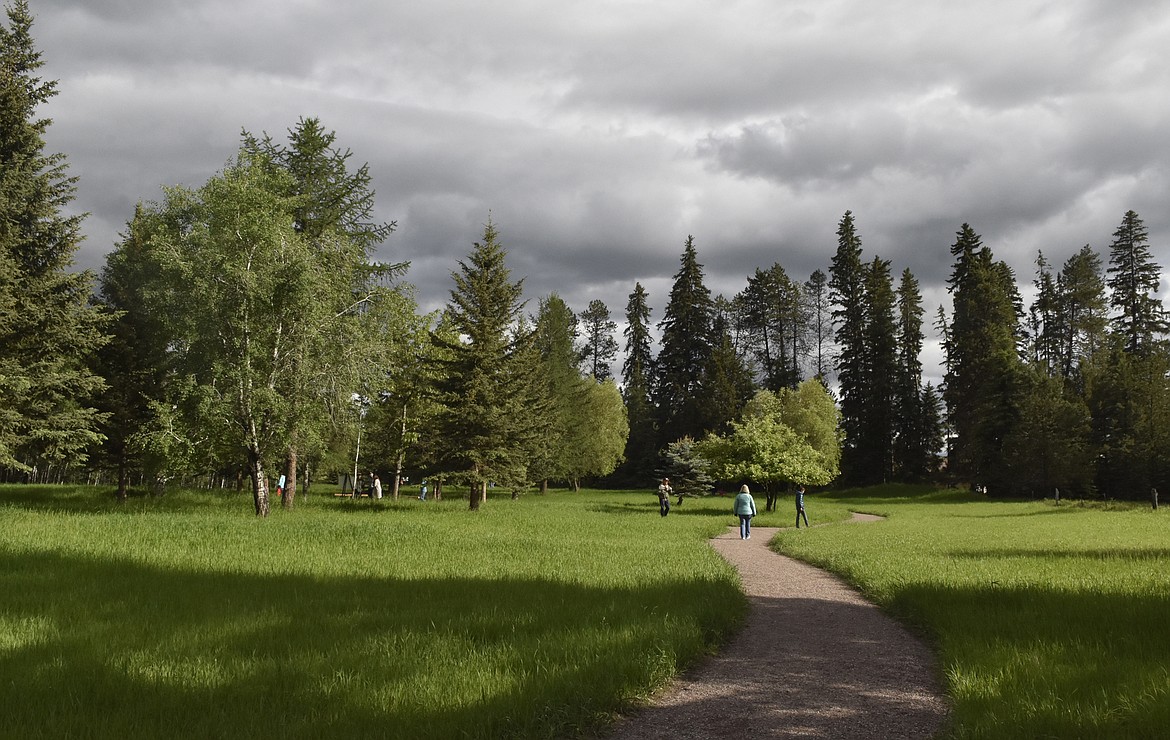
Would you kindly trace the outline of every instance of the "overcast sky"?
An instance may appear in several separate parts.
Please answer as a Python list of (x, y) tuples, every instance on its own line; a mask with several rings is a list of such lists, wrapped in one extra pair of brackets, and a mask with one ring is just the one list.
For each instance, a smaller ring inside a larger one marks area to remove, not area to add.
[(577, 312), (600, 297), (620, 322), (636, 280), (646, 286), (658, 322), (688, 233), (694, 236), (709, 288), (731, 298), (753, 270), (779, 261), (794, 280), (829, 266), (842, 213), (853, 210), (866, 257), (890, 258), (895, 275), (909, 266), (923, 284), (929, 318), (941, 301), (955, 233), (965, 221), (1030, 285), (1037, 249), (1058, 266), (1086, 242), (1104, 254), (1127, 209), (1143, 217), (1158, 264), (1170, 263), (1170, 4), (1160, 0), (985, 0), (975, 2), (834, 0), (633, 0), (472, 2), (465, 0), (30, 0), (46, 78), (59, 80), (59, 94), (47, 108), (49, 150), (63, 152), (80, 182), (76, 206), (90, 213), (78, 265), (99, 268), (139, 201), (161, 199), (161, 185), (201, 185), (236, 153), (242, 129), (283, 138), (300, 117), (318, 117), (373, 175), (380, 219), (399, 224), (377, 255), (384, 261), (407, 261), (424, 308), (446, 303), (456, 262), (467, 254), (491, 214), (531, 304), (555, 290)]

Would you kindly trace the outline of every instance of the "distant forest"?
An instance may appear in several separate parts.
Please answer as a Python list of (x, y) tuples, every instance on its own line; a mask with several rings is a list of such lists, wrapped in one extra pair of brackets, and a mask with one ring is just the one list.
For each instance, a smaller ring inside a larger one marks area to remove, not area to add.
[[(943, 481), (976, 487), (990, 496), (1145, 498), (1170, 482), (1170, 327), (1158, 293), (1160, 274), (1138, 213), (1124, 213), (1105, 256), (1085, 245), (1058, 265), (1037, 252), (1031, 305), (1024, 305), (1017, 277), (967, 223), (956, 231), (948, 288), (952, 305), (927, 318), (916, 278), (908, 269), (895, 277), (889, 261), (865, 255), (853, 213), (843, 214), (828, 269), (795, 279), (778, 263), (756, 269), (733, 298), (710, 295), (693, 238), (687, 236), (663, 316), (654, 323), (642, 284), (632, 285), (620, 338), (611, 308), (596, 300), (574, 310), (552, 293), (526, 314), (521, 280), (512, 278), (498, 232), (490, 219), (467, 257), (454, 266), (451, 299), (443, 311), (420, 314), (403, 264), (376, 264), (370, 257), (396, 224), (376, 222), (370, 175), (316, 118), (300, 119), (283, 140), (245, 132), (235, 160), (199, 188), (169, 187), (162, 202), (140, 204), (99, 275), (71, 271), (82, 217), (64, 215), (76, 186), (62, 154), (47, 154), (37, 108), (55, 94), (55, 83), (35, 76), (41, 64), (26, 3), (17, 2), (0, 31), (0, 478), (10, 481), (116, 481), (119, 497), (136, 485), (156, 489), (172, 482), (235, 489), (250, 480), (258, 515), (268, 513), (270, 481), (283, 477), (282, 505), (292, 507), (299, 485), (343, 475), (352, 485), (377, 471), (391, 481), (392, 496), (404, 475), (470, 490), (473, 508), (493, 483), (517, 492), (554, 483), (644, 486), (679, 462), (679, 446), (743, 432), (746, 412), (781, 407), (812, 379), (835, 393), (840, 484), (863, 485), (893, 481)], [(943, 338), (945, 376), (939, 388), (923, 382), (921, 356), (927, 319)], [(777, 480), (803, 482), (797, 465)]]

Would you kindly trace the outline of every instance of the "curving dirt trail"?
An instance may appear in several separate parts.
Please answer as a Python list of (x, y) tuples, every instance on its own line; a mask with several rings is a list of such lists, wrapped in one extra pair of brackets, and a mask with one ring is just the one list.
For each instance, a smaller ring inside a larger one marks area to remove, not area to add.
[[(737, 526), (712, 541), (712, 546), (738, 569), (752, 606), (743, 630), (720, 652), (680, 678), (649, 706), (617, 722), (611, 740), (756, 738), (899, 739), (931, 738), (941, 730), (948, 715), (933, 655), (920, 641), (833, 575), (771, 551), (766, 545), (779, 530), (775, 528), (754, 528), (750, 540), (740, 540)], [(855, 514), (855, 522), (879, 519)]]

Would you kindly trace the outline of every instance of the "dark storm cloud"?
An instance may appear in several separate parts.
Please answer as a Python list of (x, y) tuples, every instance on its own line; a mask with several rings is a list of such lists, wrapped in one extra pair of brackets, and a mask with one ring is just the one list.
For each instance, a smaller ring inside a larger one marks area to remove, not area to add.
[(379, 219), (399, 224), (376, 257), (408, 262), (421, 304), (432, 309), (446, 302), (453, 271), (492, 217), (532, 303), (555, 290), (576, 310), (601, 297), (619, 319), (636, 280), (649, 290), (658, 321), (687, 235), (694, 234), (712, 292), (733, 296), (755, 269), (779, 262), (796, 281), (828, 266), (842, 213), (854, 211), (867, 257), (878, 254), (916, 272), (932, 300), (941, 300), (955, 231), (966, 221), (1028, 282), (1037, 248), (1058, 263), (1086, 242), (1103, 251), (1126, 209), (1135, 208), (1147, 222), (1156, 259), (1170, 265), (1170, 145), (1165, 133), (1170, 123), (1170, 10), (1161, 2), (987, 0), (979, 3), (811, 1), (549, 3), (523, 0), (503, 5), (449, 0), (397, 3), (251, 0), (38, 0), (34, 34), (61, 93), (48, 107), (50, 148), (65, 153), (80, 182), (76, 209), (91, 212), (79, 264), (98, 267), (138, 201), (161, 199), (163, 185), (199, 186), (236, 153), (241, 128), (281, 137), (301, 116), (317, 116), (373, 175)]

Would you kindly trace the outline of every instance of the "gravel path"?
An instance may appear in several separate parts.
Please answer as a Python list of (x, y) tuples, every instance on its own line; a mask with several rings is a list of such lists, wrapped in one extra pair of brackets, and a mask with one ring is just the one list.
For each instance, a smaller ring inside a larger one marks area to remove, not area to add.
[[(922, 643), (833, 575), (767, 549), (778, 528), (754, 528), (750, 540), (740, 540), (737, 526), (712, 541), (712, 546), (738, 569), (752, 606), (744, 628), (722, 651), (679, 679), (650, 706), (618, 722), (611, 740), (754, 738), (824, 738), (839, 739), (930, 738), (941, 730), (947, 714), (932, 654)], [(855, 514), (855, 522), (878, 518)]]

